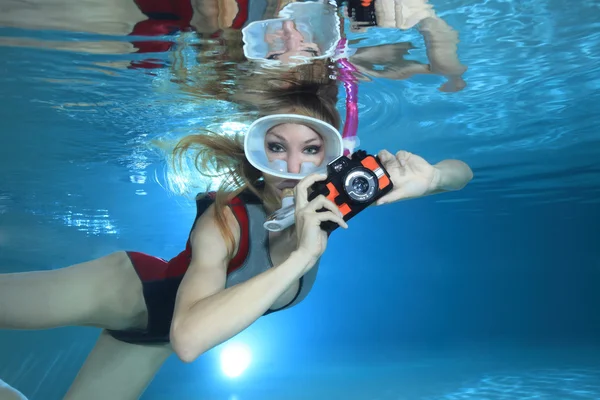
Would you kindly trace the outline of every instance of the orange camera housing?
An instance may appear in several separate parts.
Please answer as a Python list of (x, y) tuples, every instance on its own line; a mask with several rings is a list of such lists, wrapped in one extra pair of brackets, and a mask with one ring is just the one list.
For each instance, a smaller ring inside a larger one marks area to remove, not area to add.
[[(393, 184), (388, 173), (377, 156), (371, 155), (362, 150), (358, 150), (349, 158), (345, 156), (340, 157), (328, 164), (327, 169), (328, 175), (326, 180), (312, 185), (312, 192), (307, 199), (312, 200), (321, 194), (337, 205), (346, 222), (393, 189)], [(338, 224), (325, 220), (320, 226), (329, 233), (338, 228)]]

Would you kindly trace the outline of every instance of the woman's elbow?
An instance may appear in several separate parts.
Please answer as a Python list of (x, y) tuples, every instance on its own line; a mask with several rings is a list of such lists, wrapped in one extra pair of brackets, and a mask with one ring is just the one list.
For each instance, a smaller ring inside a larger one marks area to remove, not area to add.
[(473, 173), (471, 169), (465, 164), (466, 168), (463, 170), (461, 172), (456, 179), (452, 186), (450, 190), (456, 191), (461, 190), (469, 184), (473, 178)]
[(179, 359), (185, 363), (193, 363), (204, 351), (201, 347), (201, 343), (198, 343), (198, 337), (194, 335), (184, 326), (173, 324), (170, 333), (170, 340), (173, 350)]
[(465, 186), (474, 178), (474, 174), (472, 170), (468, 164), (464, 163), (463, 163), (465, 167), (465, 177), (466, 179)]

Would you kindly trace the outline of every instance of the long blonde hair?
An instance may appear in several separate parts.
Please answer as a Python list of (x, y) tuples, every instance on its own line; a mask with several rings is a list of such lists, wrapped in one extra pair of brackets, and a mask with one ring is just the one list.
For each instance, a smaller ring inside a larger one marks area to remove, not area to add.
[[(173, 166), (176, 171), (181, 168), (187, 159), (189, 153), (193, 152), (193, 164), (195, 168), (201, 175), (211, 178), (217, 175), (225, 178), (221, 182), (215, 196), (215, 216), (218, 227), (227, 244), (229, 258), (234, 257), (235, 247), (235, 240), (225, 218), (224, 210), (230, 200), (246, 189), (255, 195), (268, 207), (277, 207), (280, 203), (280, 199), (266, 191), (260, 183), (262, 173), (251, 165), (246, 158), (243, 143), (243, 135), (227, 136), (208, 132), (186, 136), (178, 142), (173, 150)], [(340, 116), (331, 97), (321, 96), (317, 93), (304, 90), (297, 86), (284, 90), (277, 90), (270, 94), (265, 94), (265, 100), (260, 115), (267, 115), (287, 113), (297, 114), (316, 118), (326, 122), (339, 129), (340, 121)]]

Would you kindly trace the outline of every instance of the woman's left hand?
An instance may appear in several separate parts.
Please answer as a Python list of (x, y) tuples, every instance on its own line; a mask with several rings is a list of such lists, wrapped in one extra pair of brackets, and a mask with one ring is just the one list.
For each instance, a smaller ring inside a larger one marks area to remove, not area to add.
[(389, 174), (394, 186), (391, 191), (376, 202), (377, 205), (408, 199), (425, 196), (436, 191), (439, 178), (439, 171), (420, 156), (411, 153), (406, 151), (398, 151), (395, 156), (386, 150), (383, 150), (378, 153), (380, 160)]

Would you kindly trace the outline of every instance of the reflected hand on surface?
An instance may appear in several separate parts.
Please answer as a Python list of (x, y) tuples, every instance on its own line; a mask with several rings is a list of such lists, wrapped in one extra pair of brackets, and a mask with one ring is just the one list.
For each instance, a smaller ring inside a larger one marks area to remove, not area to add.
[(466, 87), (467, 85), (466, 81), (461, 77), (452, 77), (454, 78), (449, 78), (449, 80), (442, 85), (439, 89), (440, 91), (449, 93), (452, 92), (456, 92), (460, 91)]
[[(412, 44), (408, 42), (402, 42), (400, 43), (388, 44), (361, 48), (357, 49), (356, 54), (349, 58), (350, 60), (362, 74), (377, 78), (384, 78), (396, 80), (404, 80), (418, 74), (432, 74), (430, 66), (413, 60), (407, 60), (403, 57), (408, 54), (408, 50), (414, 48)], [(384, 67), (384, 69), (373, 69), (376, 64)]]
[[(411, 78), (416, 75), (425, 74), (431, 74), (445, 76), (448, 80), (439, 87), (439, 90), (443, 92), (458, 92), (465, 88), (467, 85), (464, 79), (459, 75), (452, 75), (443, 70), (436, 64), (435, 68), (431, 65), (412, 60), (404, 59), (414, 47), (410, 42), (401, 42), (399, 43), (389, 44), (359, 48), (354, 56), (350, 58), (351, 61), (363, 75), (378, 78), (382, 78), (396, 80), (403, 80)], [(383, 66), (384, 69), (374, 69), (375, 65)], [(465, 67), (459, 71), (462, 75), (467, 68)], [(358, 43), (355, 41), (350, 43), (353, 44)]]

